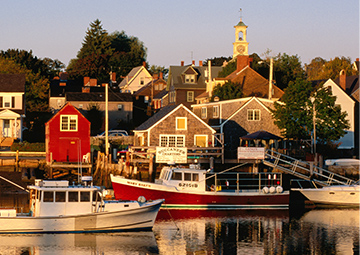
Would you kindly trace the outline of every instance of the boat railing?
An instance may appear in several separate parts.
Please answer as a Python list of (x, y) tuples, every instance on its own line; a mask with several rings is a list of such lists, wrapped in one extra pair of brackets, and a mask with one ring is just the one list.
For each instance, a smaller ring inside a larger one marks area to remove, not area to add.
[(211, 191), (219, 192), (217, 191), (241, 192), (252, 191), (256, 190), (260, 192), (266, 187), (268, 188), (282, 186), (282, 173), (276, 173), (260, 172), (256, 173), (236, 172), (227, 172), (225, 173), (215, 173), (207, 178), (207, 184)]
[(315, 188), (315, 189), (319, 188), (314, 181), (299, 179), (293, 179), (290, 181), (290, 185), (292, 189), (295, 188), (295, 189), (298, 188), (302, 189), (307, 188)]

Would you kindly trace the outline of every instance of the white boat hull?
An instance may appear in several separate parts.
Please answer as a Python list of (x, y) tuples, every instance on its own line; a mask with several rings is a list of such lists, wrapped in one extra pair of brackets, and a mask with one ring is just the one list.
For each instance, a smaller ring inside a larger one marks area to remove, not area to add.
[(360, 186), (358, 185), (352, 186), (341, 185), (337, 186), (324, 187), (317, 189), (316, 188), (302, 189), (293, 189), (300, 191), (304, 196), (315, 204), (322, 205), (347, 206), (348, 207), (359, 207), (360, 203), (360, 199), (359, 195), (360, 191)]
[(59, 216), (37, 217), (26, 216), (6, 217), (0, 217), (0, 233), (73, 233), (96, 232), (132, 231), (145, 230), (151, 230), (154, 224), (158, 212), (163, 200), (158, 200), (151, 202), (147, 202), (147, 204), (137, 208), (126, 210), (105, 212), (101, 212), (72, 216)]

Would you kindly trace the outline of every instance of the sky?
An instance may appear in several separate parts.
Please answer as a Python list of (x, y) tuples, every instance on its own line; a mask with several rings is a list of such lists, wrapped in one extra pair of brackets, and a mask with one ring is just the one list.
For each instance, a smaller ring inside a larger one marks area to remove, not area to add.
[(102, 1), (86, 0), (14, 0), (0, 0), (0, 50), (17, 49), (31, 51), (39, 58), (49, 57), (53, 60), (57, 59), (67, 65), (80, 49), (90, 23), (97, 19), (101, 21), (104, 29), (109, 33), (125, 31), (128, 36), (134, 36), (144, 43), (147, 50), (147, 61), (149, 65), (163, 66), (167, 68), (171, 65), (180, 65), (181, 61), (190, 64), (193, 60), (198, 61), (221, 56), (227, 57), (232, 56), (235, 37), (235, 26), (241, 18), (247, 26), (247, 40), (249, 44), (249, 54), (257, 53), (261, 58), (268, 49), (272, 56), (285, 53), (289, 55), (297, 55), (303, 64), (309, 64), (313, 58), (319, 57), (329, 60), (339, 56), (349, 57), (353, 61), (359, 57), (359, 0), (246, 0), (241, 1), (229, 0), (221, 1), (217, 0), (177, 1), (153, 0), (106, 0)]

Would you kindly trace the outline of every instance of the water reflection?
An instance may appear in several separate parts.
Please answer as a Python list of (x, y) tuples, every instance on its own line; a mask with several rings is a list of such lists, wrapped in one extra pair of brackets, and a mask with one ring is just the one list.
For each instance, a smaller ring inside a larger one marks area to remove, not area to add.
[[(0, 235), (0, 254), (74, 254), (78, 255), (83, 254), (359, 254), (359, 209), (324, 209), (304, 212), (289, 210), (239, 210), (235, 211), (221, 210), (160, 210), (158, 217), (152, 232), (119, 233), (105, 234), (69, 234), (47, 235)], [(27, 207), (27, 195), (0, 195), (0, 207), (23, 207), (25, 212)]]

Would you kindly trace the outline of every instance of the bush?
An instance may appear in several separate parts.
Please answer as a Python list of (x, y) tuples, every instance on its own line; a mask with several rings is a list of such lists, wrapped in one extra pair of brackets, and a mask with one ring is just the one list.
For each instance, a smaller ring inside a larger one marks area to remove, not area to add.
[(14, 142), (10, 148), (13, 151), (18, 151), (16, 150), (23, 151), (45, 152), (45, 143), (31, 143), (24, 141), (26, 142)]

